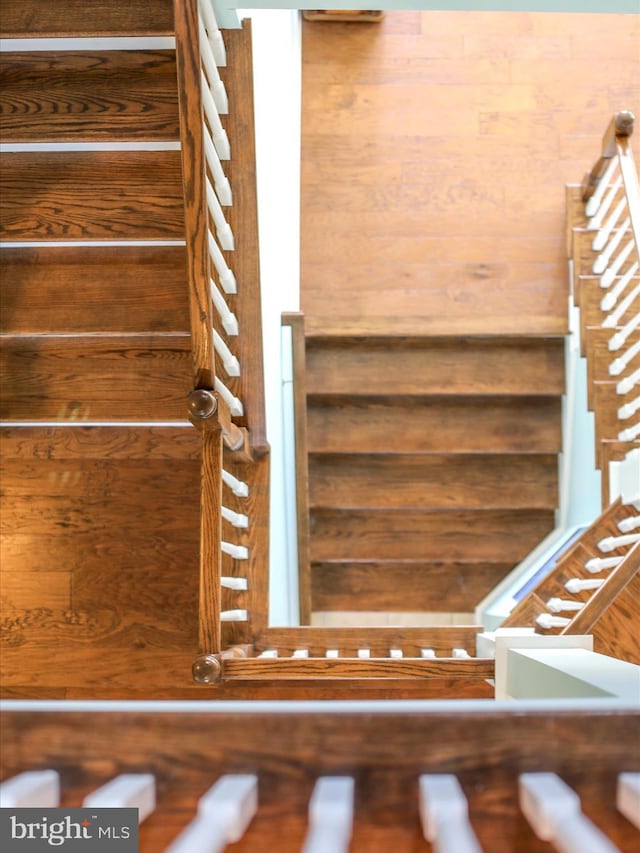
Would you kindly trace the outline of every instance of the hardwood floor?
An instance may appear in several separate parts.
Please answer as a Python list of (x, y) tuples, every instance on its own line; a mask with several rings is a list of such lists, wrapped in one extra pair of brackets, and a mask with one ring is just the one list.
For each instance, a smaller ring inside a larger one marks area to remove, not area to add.
[(566, 320), (567, 275), (563, 241), (564, 183), (579, 182), (597, 154), (604, 127), (612, 112), (640, 104), (640, 22), (636, 16), (612, 15), (413, 11), (388, 13), (381, 24), (303, 23), (302, 234), (302, 309), (312, 322), (368, 317), (413, 319), (413, 328), (419, 328), (421, 317), (470, 323), (475, 333), (483, 317), (488, 331), (497, 332), (507, 320), (515, 332), (531, 333), (533, 316), (537, 333), (555, 333)]

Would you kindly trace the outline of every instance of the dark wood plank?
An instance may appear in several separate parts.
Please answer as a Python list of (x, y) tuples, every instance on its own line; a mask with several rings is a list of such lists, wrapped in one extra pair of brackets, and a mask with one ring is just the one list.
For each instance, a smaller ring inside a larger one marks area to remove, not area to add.
[(123, 336), (14, 337), (4, 338), (0, 373), (3, 386), (2, 417), (7, 420), (48, 420), (67, 421), (98, 420), (103, 421), (184, 419), (187, 411), (186, 396), (190, 388), (190, 340), (188, 335), (150, 335)]
[(495, 510), (491, 511), (469, 510), (416, 511), (380, 510), (314, 510), (311, 515), (311, 558), (314, 563), (337, 559), (344, 560), (409, 559), (442, 560), (494, 559), (497, 554), (503, 560), (516, 562), (524, 557), (553, 527), (553, 511)]
[(311, 454), (309, 458), (310, 507), (364, 507), (415, 508), (419, 507), (466, 508), (555, 508), (557, 504), (557, 459), (556, 455), (512, 454), (419, 454), (408, 452), (387, 454), (354, 453)]
[(414, 398), (363, 396), (310, 397), (308, 403), (308, 439), (310, 452), (371, 452), (402, 453), (410, 449), (415, 452), (503, 453), (556, 453), (561, 447), (560, 401), (558, 397), (528, 397), (452, 396)]
[(4, 141), (151, 140), (179, 140), (175, 55), (173, 51), (124, 51), (90, 52), (72, 51), (68, 52), (3, 53), (0, 65), (0, 132)]
[(0, 0), (1, 35), (5, 38), (29, 38), (40, 37), (173, 35), (173, 9), (171, 0), (153, 0), (123, 4), (117, 0), (65, 0), (64, 6), (44, 0), (27, 0), (17, 5), (10, 0)]
[[(492, 590), (497, 583), (508, 574), (513, 565), (509, 562), (489, 561), (450, 562), (396, 561), (349, 562), (337, 560), (329, 563), (316, 563), (312, 565), (311, 578), (314, 607), (315, 611), (347, 611), (436, 612), (441, 610), (445, 601), (448, 612), (471, 612), (479, 601)], [(429, 582), (416, 582), (423, 577)]]
[[(254, 772), (259, 776), (259, 810), (245, 837), (235, 846), (242, 853), (273, 847), (284, 853), (293, 853), (301, 848), (306, 830), (308, 801), (317, 776), (349, 774), (356, 778), (356, 806), (352, 850), (356, 853), (384, 853), (392, 848), (413, 850), (424, 846), (418, 812), (417, 777), (424, 772), (455, 773), (469, 801), (470, 818), (483, 849), (498, 853), (543, 853), (546, 844), (535, 839), (520, 811), (517, 796), (517, 774), (526, 771), (556, 771), (580, 795), (585, 813), (624, 851), (634, 850), (638, 832), (615, 809), (616, 773), (640, 769), (637, 745), (639, 733), (638, 715), (627, 711), (528, 711), (516, 709), (493, 712), (421, 707), (417, 712), (333, 713), (328, 709), (306, 713), (226, 712), (221, 708), (215, 713), (203, 706), (187, 713), (124, 711), (29, 713), (5, 711), (2, 718), (3, 778), (28, 769), (54, 767), (60, 770), (65, 805), (76, 804), (89, 792), (117, 773), (149, 771), (157, 777), (158, 810), (141, 828), (141, 853), (163, 850), (194, 814), (197, 799), (221, 774)], [(220, 736), (202, 737), (213, 730)]]
[(562, 394), (564, 387), (563, 344), (561, 339), (542, 340), (534, 339), (518, 342), (472, 338), (455, 340), (428, 338), (402, 340), (384, 339), (327, 341), (310, 343), (307, 348), (308, 393), (313, 394), (396, 394), (486, 394), (543, 395)]
[(2, 257), (3, 267), (1, 288), (2, 302), (2, 334), (24, 335), (46, 333), (143, 332), (189, 332), (188, 297), (186, 283), (186, 252), (184, 247), (79, 247), (3, 249)]
[(594, 637), (594, 651), (640, 665), (640, 655), (636, 633), (636, 627), (640, 622), (640, 577), (637, 573), (600, 617), (592, 629)]
[(0, 230), (5, 240), (184, 239), (184, 226), (180, 151), (167, 151), (16, 153), (3, 155), (2, 194), (0, 201)]

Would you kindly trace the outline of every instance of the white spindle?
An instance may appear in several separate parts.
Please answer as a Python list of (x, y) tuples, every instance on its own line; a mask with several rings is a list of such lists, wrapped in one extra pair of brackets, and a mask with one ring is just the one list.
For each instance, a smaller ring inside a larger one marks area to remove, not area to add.
[(357, 650), (357, 657), (361, 659), (369, 659), (370, 657), (370, 649), (366, 648), (362, 648)]
[(236, 397), (230, 391), (218, 377), (215, 377), (214, 383), (214, 387), (227, 404), (232, 416), (242, 416), (244, 413), (242, 402)]
[(217, 272), (222, 287), (225, 293), (234, 295), (237, 291), (237, 287), (235, 277), (232, 271), (228, 266), (217, 243), (210, 230), (208, 230), (208, 243), (209, 253)]
[(640, 528), (640, 515), (636, 516), (629, 516), (619, 521), (617, 525), (618, 529), (622, 533), (627, 533)]
[(234, 336), (238, 335), (239, 329), (237, 319), (235, 315), (229, 308), (224, 298), (218, 289), (214, 281), (210, 277), (210, 291), (213, 303), (216, 310), (220, 317), (222, 325), (227, 335)]
[(228, 114), (228, 100), (226, 91), (223, 83), (220, 77), (216, 63), (202, 20), (200, 18), (199, 23), (199, 29), (200, 51), (202, 61), (213, 99), (217, 109), (220, 114)]
[(220, 621), (225, 622), (248, 622), (248, 611), (245, 609), (233, 609), (231, 610), (225, 610), (220, 612)]
[[(618, 162), (617, 157), (613, 157), (607, 166), (593, 194), (586, 204), (585, 211), (586, 216), (591, 219), (590, 226), (598, 228), (611, 203), (613, 197), (622, 184), (622, 178), (618, 177), (614, 183), (610, 186), (614, 174), (618, 166)], [(608, 188), (609, 191), (607, 195), (612, 197), (601, 215), (601, 212), (604, 205), (600, 204)]]
[(616, 385), (616, 393), (619, 395), (625, 395), (631, 391), (633, 387), (640, 384), (640, 368), (639, 368), (628, 376), (619, 381)]
[(593, 578), (593, 579), (572, 578), (567, 581), (564, 586), (567, 591), (573, 594), (583, 591), (597, 589), (605, 582), (604, 579)]
[(199, 801), (197, 816), (167, 849), (166, 853), (218, 853), (231, 843), (235, 843), (241, 839), (257, 810), (257, 777), (248, 775), (223, 776)]
[(640, 341), (638, 341), (610, 364), (609, 369), (609, 374), (612, 376), (616, 376), (623, 372), (626, 367), (635, 356), (640, 353)]
[(542, 629), (550, 629), (556, 627), (565, 627), (570, 624), (571, 620), (565, 617), (557, 616), (547, 613), (542, 613), (537, 617), (536, 622)]
[(453, 648), (452, 653), (452, 657), (456, 659), (469, 659), (470, 655), (465, 648)]
[(235, 496), (244, 498), (249, 496), (249, 488), (248, 484), (240, 480), (230, 473), (223, 469), (222, 472), (222, 480), (231, 490)]
[(335, 659), (339, 658), (339, 650), (337, 649), (327, 649), (325, 653), (325, 657), (329, 659)]
[(629, 442), (634, 441), (640, 437), (640, 421), (638, 423), (628, 428), (621, 431), (618, 435), (618, 440), (624, 442)]
[(295, 649), (292, 654), (292, 658), (299, 659), (308, 658), (309, 654), (308, 649)]
[(606, 289), (612, 284), (616, 277), (620, 272), (624, 264), (631, 254), (635, 247), (635, 243), (633, 239), (631, 239), (622, 251), (618, 255), (616, 259), (609, 268), (604, 271), (600, 279), (600, 287)]
[(636, 274), (640, 266), (639, 262), (634, 262), (625, 274), (619, 278), (618, 282), (604, 295), (600, 303), (601, 310), (608, 313), (615, 305), (620, 296), (626, 289), (629, 283)]
[(616, 804), (619, 811), (640, 830), (640, 773), (623, 773), (618, 776), (616, 796)]
[(420, 648), (420, 654), (421, 658), (430, 658), (432, 659), (436, 657), (434, 649), (430, 648)]
[(563, 599), (556, 597), (552, 597), (547, 601), (546, 605), (552, 613), (557, 613), (569, 611), (578, 611), (584, 608), (584, 603), (570, 600)]
[(155, 777), (151, 774), (122, 774), (86, 796), (83, 802), (83, 808), (138, 808), (138, 820), (141, 824), (156, 808), (156, 790)]
[(481, 853), (481, 848), (469, 822), (467, 800), (455, 776), (448, 774), (425, 775), (419, 777), (419, 804), (422, 827), (425, 838), (434, 845), (434, 849), (440, 853)]
[(638, 312), (617, 332), (609, 339), (608, 346), (609, 351), (613, 352), (619, 350), (630, 336), (640, 325), (640, 312)]
[(403, 658), (403, 650), (398, 648), (391, 648), (389, 651), (389, 657), (392, 659), (399, 659)]
[(519, 796), (521, 809), (538, 838), (551, 843), (554, 848), (562, 853), (613, 853), (618, 850), (600, 830), (592, 824), (590, 820), (582, 814), (579, 796), (553, 773), (526, 773), (519, 776)]
[(221, 587), (237, 591), (246, 591), (248, 588), (248, 583), (246, 578), (225, 576), (221, 576)]
[(214, 347), (222, 362), (225, 370), (228, 376), (233, 377), (240, 376), (240, 365), (238, 359), (233, 354), (217, 331), (214, 328), (213, 333)]
[(640, 295), (640, 283), (638, 283), (620, 302), (605, 319), (602, 325), (606, 328), (611, 328), (616, 327), (628, 309), (632, 307)]
[(594, 574), (617, 567), (622, 561), (624, 557), (614, 557), (610, 558), (591, 558), (584, 566), (587, 571)]
[(224, 161), (231, 159), (231, 151), (228, 136), (221, 122), (218, 111), (210, 91), (206, 77), (201, 70), (201, 87), (204, 112), (212, 135), (212, 139), (221, 160)]
[(208, 209), (214, 222), (218, 239), (222, 248), (228, 251), (234, 250), (234, 238), (231, 229), (224, 216), (220, 203), (208, 178), (205, 178), (206, 197)]
[(617, 413), (620, 420), (625, 420), (631, 417), (640, 410), (640, 395), (632, 401), (624, 405), (619, 408)]
[(228, 206), (232, 206), (232, 193), (230, 184), (222, 168), (221, 162), (214, 145), (210, 134), (206, 126), (203, 129), (204, 144), (206, 161), (214, 181), (215, 191), (219, 200), (222, 205)]
[(606, 223), (599, 229), (592, 242), (592, 250), (600, 252), (607, 243), (620, 217), (628, 204), (624, 195), (619, 201)]
[(606, 553), (621, 547), (631, 546), (640, 541), (640, 533), (637, 534), (633, 533), (623, 535), (606, 537), (598, 542), (598, 546), (599, 550)]
[(354, 780), (350, 777), (321, 777), (316, 783), (309, 804), (309, 827), (303, 846), (303, 853), (344, 853), (348, 850), (353, 828), (354, 794)]
[(625, 236), (628, 232), (631, 221), (628, 216), (614, 236), (608, 243), (594, 263), (592, 271), (596, 274), (601, 274), (606, 270), (612, 257)]
[(260, 658), (278, 658), (278, 649), (266, 649), (257, 656)]
[(223, 518), (231, 523), (235, 528), (248, 528), (249, 524), (249, 520), (247, 515), (235, 512), (228, 508), (223, 506), (221, 509), (221, 514)]
[(210, 0), (200, 0), (199, 5), (204, 22), (215, 61), (218, 66), (226, 66), (227, 60), (226, 55), (226, 51), (223, 38), (218, 26), (214, 10), (211, 4)]
[(60, 803), (60, 780), (58, 772), (54, 770), (41, 770), (39, 771), (26, 771), (6, 780), (0, 784), (0, 808), (57, 808)]
[(248, 559), (248, 547), (238, 545), (224, 541), (221, 541), (221, 548), (222, 552), (238, 560)]

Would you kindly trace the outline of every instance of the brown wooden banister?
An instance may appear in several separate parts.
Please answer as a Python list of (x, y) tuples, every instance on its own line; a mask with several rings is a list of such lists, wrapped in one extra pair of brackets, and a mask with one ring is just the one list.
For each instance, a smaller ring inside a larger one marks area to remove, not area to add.
[(586, 202), (594, 193), (611, 160), (617, 153), (619, 143), (623, 140), (627, 140), (633, 133), (635, 117), (632, 112), (625, 110), (615, 114), (612, 118), (603, 137), (601, 156), (590, 171), (586, 174), (582, 184), (582, 199)]

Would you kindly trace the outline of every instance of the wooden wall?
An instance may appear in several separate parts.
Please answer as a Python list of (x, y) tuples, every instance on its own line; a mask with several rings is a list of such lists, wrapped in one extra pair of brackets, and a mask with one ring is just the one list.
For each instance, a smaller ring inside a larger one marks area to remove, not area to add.
[(381, 24), (303, 23), (302, 254), (302, 309), (310, 320), (335, 327), (356, 317), (372, 317), (388, 328), (390, 318), (415, 332), (429, 331), (424, 318), (434, 316), (464, 331), (555, 333), (566, 326), (567, 277), (563, 239), (565, 182), (578, 182), (597, 156), (601, 137), (613, 111), (640, 108), (640, 17), (613, 15), (414, 11), (388, 13)]

